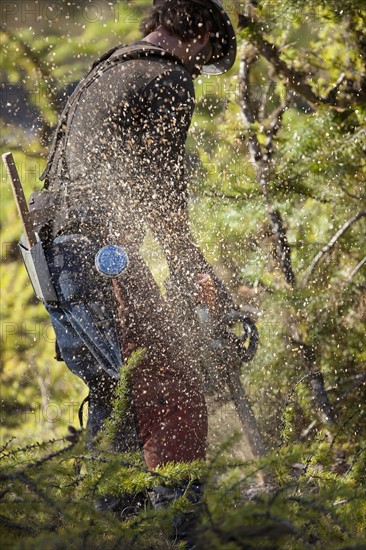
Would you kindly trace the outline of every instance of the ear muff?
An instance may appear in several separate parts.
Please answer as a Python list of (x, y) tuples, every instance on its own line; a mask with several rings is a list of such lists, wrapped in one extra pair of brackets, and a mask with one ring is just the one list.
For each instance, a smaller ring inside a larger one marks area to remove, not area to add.
[(235, 1), (227, 0), (224, 3), (219, 0), (197, 0), (205, 6), (212, 12), (212, 17), (216, 27), (211, 40), (213, 47), (213, 54), (211, 60), (202, 67), (202, 74), (221, 74), (226, 72), (231, 68), (235, 61), (236, 55), (236, 36), (235, 31), (238, 21), (238, 14)]

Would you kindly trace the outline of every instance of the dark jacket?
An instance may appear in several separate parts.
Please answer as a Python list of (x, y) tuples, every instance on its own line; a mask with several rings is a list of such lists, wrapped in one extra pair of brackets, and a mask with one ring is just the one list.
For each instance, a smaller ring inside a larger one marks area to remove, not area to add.
[[(46, 171), (46, 187), (58, 193), (62, 205), (66, 206), (63, 233), (72, 230), (92, 219), (91, 227), (95, 227), (95, 221), (104, 226), (112, 222), (114, 228), (123, 232), (141, 229), (141, 222), (149, 220), (149, 213), (159, 211), (164, 217), (173, 214), (186, 206), (187, 194), (184, 178), (184, 151), (187, 134), (194, 108), (194, 90), (192, 78), (181, 62), (161, 49), (142, 57), (116, 60), (121, 49), (116, 49), (107, 58), (96, 64), (90, 76), (85, 79), (84, 85), (76, 89), (62, 115), (57, 137)], [(152, 46), (142, 41), (138, 45)]]

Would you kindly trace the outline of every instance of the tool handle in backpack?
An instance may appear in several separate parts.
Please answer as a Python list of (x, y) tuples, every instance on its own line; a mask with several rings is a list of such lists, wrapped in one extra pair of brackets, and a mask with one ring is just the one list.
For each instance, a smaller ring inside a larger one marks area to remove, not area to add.
[(24, 234), (28, 247), (30, 248), (36, 244), (37, 240), (33, 228), (26, 200), (22, 186), (12, 153), (9, 152), (2, 155), (2, 159), (6, 167), (7, 173), (10, 181), (18, 211), (20, 217), (22, 222)]

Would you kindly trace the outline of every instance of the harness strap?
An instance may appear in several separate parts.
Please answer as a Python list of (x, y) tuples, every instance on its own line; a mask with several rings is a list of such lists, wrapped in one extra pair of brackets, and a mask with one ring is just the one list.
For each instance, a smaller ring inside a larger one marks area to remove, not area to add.
[(90, 401), (90, 394), (88, 394), (83, 400), (80, 405), (79, 408), (78, 413), (78, 417), (81, 429), (82, 427), (83, 429), (83, 413), (84, 405), (88, 402)]

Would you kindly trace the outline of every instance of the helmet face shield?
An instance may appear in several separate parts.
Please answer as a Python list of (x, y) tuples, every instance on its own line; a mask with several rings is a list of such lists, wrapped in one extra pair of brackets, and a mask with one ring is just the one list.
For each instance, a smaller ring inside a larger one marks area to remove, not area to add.
[[(210, 11), (214, 24), (214, 28), (211, 33), (210, 40), (212, 47), (212, 57), (206, 61), (202, 68), (201, 73), (209, 75), (218, 75), (226, 72), (231, 68), (235, 61), (236, 55), (236, 40), (235, 29), (237, 25), (238, 17), (236, 8), (237, 0), (190, 0), (196, 4), (201, 5)], [(172, 0), (154, 0), (152, 4), (163, 4)]]

